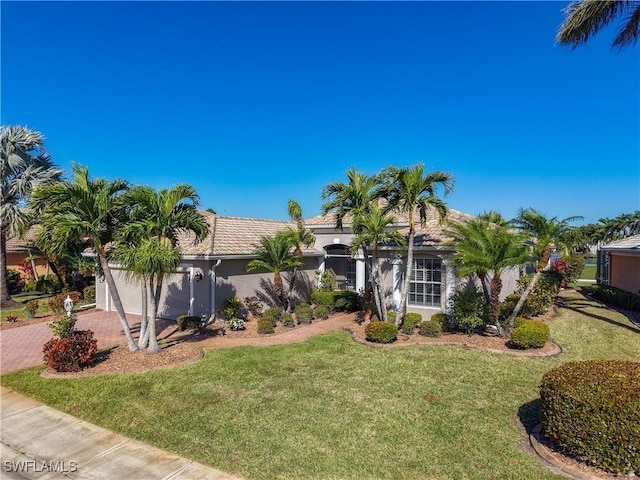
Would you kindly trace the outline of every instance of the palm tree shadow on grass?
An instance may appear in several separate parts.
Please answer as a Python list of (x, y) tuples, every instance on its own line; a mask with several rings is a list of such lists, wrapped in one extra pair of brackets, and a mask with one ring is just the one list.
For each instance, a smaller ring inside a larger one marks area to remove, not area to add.
[(613, 320), (611, 318), (593, 313), (586, 310), (588, 308), (600, 308), (604, 310), (611, 310), (616, 311), (622, 314), (633, 324), (635, 324), (633, 313), (612, 307), (594, 304), (594, 300), (588, 297), (582, 289), (578, 292), (582, 295), (583, 299), (564, 298), (558, 305), (564, 308), (574, 311), (589, 317), (603, 321), (612, 325), (624, 328), (636, 334), (640, 334), (640, 328)]

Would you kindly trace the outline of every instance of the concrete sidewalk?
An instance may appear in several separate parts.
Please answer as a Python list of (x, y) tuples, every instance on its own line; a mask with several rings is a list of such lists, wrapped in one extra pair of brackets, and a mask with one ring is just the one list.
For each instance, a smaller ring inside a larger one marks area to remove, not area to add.
[(239, 478), (112, 432), (49, 407), (1, 386), (1, 410), (0, 479), (49, 479), (166, 480), (230, 480)]

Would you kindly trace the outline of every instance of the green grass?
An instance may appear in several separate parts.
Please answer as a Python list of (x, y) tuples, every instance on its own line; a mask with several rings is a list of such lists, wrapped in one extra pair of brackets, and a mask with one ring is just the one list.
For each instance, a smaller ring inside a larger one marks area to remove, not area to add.
[(60, 380), (42, 379), (39, 367), (1, 377), (1, 383), (78, 417), (248, 479), (298, 478), (303, 479), (453, 479), (562, 479), (541, 466), (534, 456), (523, 448), (526, 438), (524, 426), (538, 422), (538, 385), (544, 372), (564, 361), (593, 358), (617, 358), (640, 360), (640, 332), (623, 316), (573, 294), (550, 325), (553, 338), (565, 348), (562, 356), (553, 359), (520, 358), (455, 347), (422, 346), (376, 349), (356, 344), (345, 331), (318, 336), (298, 344), (260, 348), (248, 347), (209, 350), (200, 363), (148, 373)]
[(596, 265), (592, 264), (587, 264), (589, 265), (585, 265), (582, 273), (580, 277), (583, 279), (595, 280), (596, 272)]
[[(28, 301), (35, 299), (38, 300), (39, 305), (35, 316), (46, 316), (53, 313), (48, 305), (48, 301), (51, 296), (50, 294), (36, 294), (32, 295), (27, 295), (15, 297), (12, 297), (14, 301), (24, 304), (22, 307), (15, 309), (8, 309), (0, 311), (0, 322), (5, 322), (8, 315), (14, 315), (19, 318), (27, 318), (27, 313), (24, 307)], [(82, 300), (76, 304), (76, 308), (89, 303), (89, 302)]]

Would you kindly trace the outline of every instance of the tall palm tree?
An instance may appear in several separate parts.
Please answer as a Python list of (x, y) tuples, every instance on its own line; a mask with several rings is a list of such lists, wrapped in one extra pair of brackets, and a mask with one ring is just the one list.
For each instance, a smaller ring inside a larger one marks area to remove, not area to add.
[(352, 242), (351, 247), (352, 254), (355, 255), (360, 248), (371, 251), (372, 274), (370, 280), (374, 298), (379, 318), (386, 322), (387, 318), (386, 302), (382, 288), (382, 274), (379, 259), (379, 247), (383, 244), (393, 244), (400, 247), (405, 245), (405, 238), (393, 228), (395, 221), (394, 217), (390, 214), (385, 214), (382, 208), (377, 204), (372, 204), (370, 208), (363, 214), (357, 216), (355, 229), (360, 232)]
[(275, 275), (273, 281), (278, 303), (286, 307), (287, 301), (285, 297), (284, 283), (282, 277), (283, 272), (304, 266), (300, 258), (292, 254), (292, 244), (290, 239), (285, 232), (280, 232), (273, 236), (263, 236), (259, 244), (254, 253), (258, 258), (252, 260), (247, 263), (247, 272), (262, 271), (266, 271), (271, 272)]
[(40, 240), (47, 242), (45, 249), (55, 255), (63, 255), (67, 246), (72, 242), (87, 239), (93, 247), (98, 260), (97, 273), (104, 276), (106, 282), (130, 350), (137, 350), (133, 339), (116, 284), (108, 262), (107, 254), (113, 240), (116, 227), (121, 223), (124, 210), (120, 195), (129, 188), (127, 181), (121, 180), (89, 179), (88, 168), (73, 164), (73, 180), (39, 187), (33, 191), (31, 205), (34, 211), (39, 213), (43, 229), (48, 231), (48, 235)]
[[(461, 222), (452, 222), (447, 229), (447, 233), (455, 242), (456, 250), (452, 258), (459, 272), (464, 275), (476, 274), (480, 279), (489, 307), (489, 320), (497, 327), (499, 332), (503, 333), (498, 321), (500, 302), (499, 298), (502, 290), (502, 275), (506, 269), (523, 265), (531, 258), (526, 245), (524, 236), (511, 231), (503, 224), (489, 222), (487, 218), (496, 218), (491, 216), (484, 216)], [(487, 288), (487, 279), (491, 280)]]
[[(288, 202), (288, 213), (292, 221), (296, 222), (296, 228), (289, 227), (283, 231), (293, 247), (293, 256), (302, 262), (302, 246), (310, 247), (315, 241), (315, 237), (311, 231), (306, 229), (302, 215), (302, 210), (300, 205), (295, 200), (291, 199)], [(289, 288), (288, 298), (291, 299), (295, 285), (297, 275), (299, 270), (299, 266), (294, 266), (292, 273)], [(287, 311), (290, 312), (292, 308), (292, 301), (287, 301)]]
[(418, 214), (420, 223), (423, 227), (426, 223), (428, 211), (432, 209), (436, 211), (441, 222), (445, 220), (448, 212), (448, 206), (437, 195), (438, 188), (443, 187), (445, 196), (453, 191), (454, 182), (451, 174), (440, 171), (425, 173), (423, 163), (419, 163), (413, 166), (406, 168), (388, 167), (385, 171), (385, 180), (384, 195), (387, 199), (390, 206), (399, 212), (408, 215), (409, 223), (408, 247), (406, 269), (401, 294), (401, 303), (397, 318), (398, 325), (402, 323), (407, 307), (407, 301), (414, 255), (414, 241), (416, 229), (416, 210)]
[(23, 126), (2, 126), (0, 130), (0, 246), (0, 308), (11, 308), (20, 305), (12, 300), (9, 293), (6, 278), (7, 257), (6, 250), (6, 243), (8, 236), (22, 235), (33, 222), (34, 218), (26, 207), (31, 193), (37, 186), (55, 182), (60, 179), (62, 171), (53, 164), (50, 157), (44, 150), (44, 137), (41, 133)]
[[(370, 176), (351, 167), (346, 171), (348, 183), (338, 182), (333, 182), (326, 185), (322, 191), (322, 197), (324, 201), (322, 208), (323, 216), (331, 212), (335, 213), (335, 222), (337, 230), (342, 230), (345, 217), (349, 214), (352, 218), (352, 224), (358, 225), (357, 216), (364, 214), (368, 210), (370, 206), (377, 202), (379, 197), (380, 177), (376, 175)], [(354, 229), (354, 233), (359, 233)]]
[(147, 353), (154, 354), (159, 351), (156, 329), (156, 318), (159, 307), (164, 278), (177, 268), (180, 262), (179, 241), (180, 234), (192, 237), (194, 244), (205, 239), (209, 231), (209, 226), (206, 220), (198, 211), (199, 198), (193, 186), (182, 184), (168, 189), (155, 190), (147, 186), (138, 186), (131, 189), (123, 196), (123, 204), (128, 207), (129, 217), (118, 233), (118, 240), (124, 245), (132, 247), (133, 253), (123, 253), (120, 249), (116, 251), (116, 257), (122, 260), (133, 269), (133, 273), (142, 278), (142, 283), (147, 283), (150, 308), (148, 323), (145, 332), (141, 332), (143, 346), (147, 343), (145, 337), (148, 337)]
[(554, 250), (568, 254), (574, 238), (573, 232), (575, 228), (569, 224), (583, 217), (575, 216), (560, 219), (556, 217), (548, 218), (540, 212), (532, 208), (524, 209), (520, 208), (516, 217), (511, 221), (511, 225), (519, 231), (529, 236), (532, 243), (532, 254), (536, 261), (536, 271), (515, 307), (507, 322), (507, 334), (512, 329), (513, 323), (524, 303), (538, 281), (542, 272), (550, 268), (549, 260)]
[(564, 10), (566, 17), (558, 32), (556, 40), (559, 45), (571, 45), (574, 49), (588, 41), (590, 37), (612, 22), (617, 17), (624, 17), (624, 22), (613, 42), (612, 47), (621, 48), (635, 44), (640, 33), (640, 2), (627, 0), (580, 0), (573, 2)]

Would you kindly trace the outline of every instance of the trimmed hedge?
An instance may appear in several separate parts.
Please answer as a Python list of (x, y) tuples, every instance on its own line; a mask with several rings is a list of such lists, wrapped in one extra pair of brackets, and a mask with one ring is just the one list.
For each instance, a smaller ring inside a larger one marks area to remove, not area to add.
[(442, 332), (442, 328), (440, 324), (432, 319), (433, 320), (422, 322), (419, 327), (419, 334), (423, 336), (432, 337), (436, 337), (440, 336)]
[(308, 324), (312, 323), (313, 315), (313, 310), (309, 304), (305, 303), (300, 303), (295, 307), (294, 311), (298, 324)]
[(281, 314), (280, 321), (284, 327), (293, 327), (295, 326), (295, 322), (293, 317), (290, 313), (284, 312)]
[(541, 422), (544, 436), (564, 452), (611, 472), (621, 474), (640, 473), (640, 362), (608, 360), (593, 361), (570, 362), (550, 370), (543, 376), (540, 388), (541, 404)]
[(397, 338), (398, 329), (396, 325), (387, 322), (371, 321), (365, 328), (365, 334), (368, 341), (379, 343), (390, 343), (396, 340)]
[(408, 334), (412, 334), (417, 326), (422, 322), (422, 315), (418, 313), (414, 313), (410, 312), (411, 313), (406, 313), (404, 318), (400, 329), (403, 333)]
[(509, 343), (513, 346), (520, 349), (542, 348), (549, 339), (550, 335), (549, 326), (545, 323), (540, 321), (527, 319), (521, 319), (518, 326), (511, 331)]
[(262, 318), (267, 320), (271, 323), (272, 327), (276, 326), (281, 317), (284, 312), (282, 308), (276, 307), (268, 307), (263, 313)]
[(177, 317), (176, 321), (181, 331), (192, 328), (199, 328), (202, 323), (201, 317), (194, 315), (182, 315)]
[(346, 311), (353, 312), (358, 310), (359, 306), (359, 297), (357, 292), (351, 291), (321, 291), (317, 290), (312, 292), (311, 296), (312, 302), (319, 306), (321, 305), (326, 307), (331, 311)]
[(629, 292), (607, 285), (597, 285), (590, 288), (591, 289), (592, 296), (606, 303), (613, 304), (613, 305), (626, 310), (640, 311), (640, 294)]
[(316, 318), (323, 319), (323, 320), (328, 318), (330, 314), (330, 310), (326, 306), (320, 305), (318, 305), (314, 310), (314, 314)]

